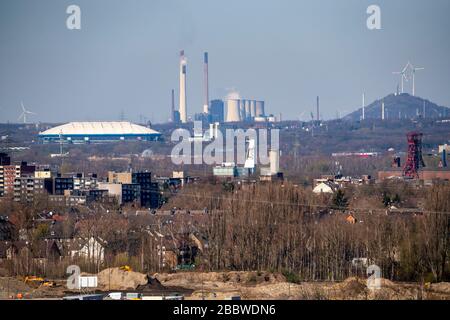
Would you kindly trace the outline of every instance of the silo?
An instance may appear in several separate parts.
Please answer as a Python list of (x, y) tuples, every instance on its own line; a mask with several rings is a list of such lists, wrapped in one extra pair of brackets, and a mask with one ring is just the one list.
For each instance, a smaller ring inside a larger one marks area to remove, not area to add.
[(240, 120), (240, 100), (233, 99), (229, 99), (228, 101), (227, 99), (227, 116), (226, 121), (229, 122), (239, 122)]
[(270, 167), (270, 171), (272, 175), (279, 173), (279, 150), (271, 150), (269, 151)]
[(264, 105), (264, 101), (256, 101), (256, 116), (265, 116)]
[(250, 103), (250, 108), (251, 116), (253, 119), (256, 115), (256, 102), (255, 100), (251, 100)]

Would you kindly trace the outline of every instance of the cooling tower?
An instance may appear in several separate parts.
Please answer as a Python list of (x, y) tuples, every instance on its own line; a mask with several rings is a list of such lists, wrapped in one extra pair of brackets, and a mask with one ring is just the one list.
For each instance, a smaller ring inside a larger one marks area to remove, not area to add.
[(265, 116), (264, 105), (264, 101), (257, 101), (255, 102), (256, 106), (256, 112), (255, 110), (256, 117)]
[(237, 122), (241, 121), (240, 114), (240, 100), (233, 99), (229, 99), (228, 101), (227, 99), (227, 116), (226, 121), (229, 122)]
[(249, 101), (250, 105), (250, 113), (252, 118), (256, 117), (256, 102), (255, 100), (251, 100)]
[(246, 115), (245, 104), (247, 100), (242, 99), (241, 101), (240, 99), (240, 117), (241, 121), (244, 121), (246, 119)]
[(271, 150), (269, 151), (270, 167), (270, 172), (273, 176), (274, 175), (280, 172), (279, 163), (279, 150)]
[(244, 104), (245, 116), (246, 114), (245, 120), (249, 119), (251, 118), (251, 114), (250, 101), (248, 100), (244, 100)]
[(180, 52), (180, 76), (179, 107), (180, 119), (182, 123), (186, 123), (187, 121), (187, 115), (186, 82), (186, 74), (187, 62), (184, 54), (184, 50)]

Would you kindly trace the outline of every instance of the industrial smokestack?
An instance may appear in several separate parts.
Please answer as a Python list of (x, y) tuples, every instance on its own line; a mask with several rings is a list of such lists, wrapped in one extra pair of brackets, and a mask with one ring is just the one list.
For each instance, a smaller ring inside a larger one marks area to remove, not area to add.
[(385, 120), (385, 108), (384, 99), (382, 102), (382, 115), (381, 113), (382, 120)]
[(320, 109), (319, 100), (319, 96), (317, 96), (316, 109), (316, 114), (317, 112), (316, 119), (318, 121), (320, 121)]
[(182, 123), (186, 123), (187, 121), (187, 108), (186, 87), (186, 81), (187, 61), (184, 53), (184, 49), (180, 53), (180, 81), (179, 102), (179, 107), (180, 119)]
[(171, 121), (174, 122), (175, 122), (175, 93), (174, 89), (172, 89), (171, 94)]
[(208, 54), (206, 51), (204, 54), (204, 95), (205, 93), (204, 100), (203, 113), (208, 114), (209, 112), (209, 84), (208, 65)]

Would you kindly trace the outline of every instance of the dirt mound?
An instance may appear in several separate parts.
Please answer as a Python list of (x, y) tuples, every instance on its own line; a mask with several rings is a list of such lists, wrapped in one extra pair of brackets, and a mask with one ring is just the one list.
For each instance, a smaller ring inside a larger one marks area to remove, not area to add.
[(0, 277), (6, 277), (10, 274), (9, 273), (6, 269), (2, 268), (0, 268)]
[(119, 268), (109, 268), (104, 270), (97, 274), (98, 278), (98, 288), (101, 290), (132, 290), (136, 289), (139, 285), (146, 285), (148, 282), (148, 278), (146, 274), (139, 273), (137, 272), (120, 270)]
[(161, 284), (161, 282), (157, 279), (152, 277), (148, 277), (148, 281), (147, 284), (142, 285), (138, 285), (136, 288), (136, 290), (141, 292), (150, 291), (162, 291), (166, 290), (166, 287)]
[(381, 283), (381, 287), (395, 287), (396, 285), (395, 283), (387, 279), (383, 278), (380, 279)]
[(235, 271), (231, 272), (209, 272), (205, 273), (195, 272), (184, 272), (168, 274), (155, 274), (154, 276), (158, 278), (164, 285), (171, 285), (190, 286), (207, 282), (209, 283), (226, 284), (235, 285), (233, 284), (248, 285), (255, 285), (265, 283), (265, 284), (285, 282), (285, 278), (280, 274), (265, 272), (250, 272)]
[(333, 290), (343, 293), (345, 295), (354, 296), (359, 295), (365, 293), (366, 288), (367, 289), (365, 281), (356, 277), (350, 277), (352, 278), (348, 278), (342, 282), (337, 284), (333, 286)]
[(437, 283), (431, 284), (431, 290), (434, 291), (443, 293), (450, 294), (450, 283), (448, 282), (440, 282), (442, 283)]
[(327, 294), (328, 299), (347, 300), (355, 300), (366, 299), (369, 292), (369, 290), (366, 285), (366, 279), (362, 279), (355, 277), (350, 277), (339, 283), (331, 285), (331, 286), (326, 288)]

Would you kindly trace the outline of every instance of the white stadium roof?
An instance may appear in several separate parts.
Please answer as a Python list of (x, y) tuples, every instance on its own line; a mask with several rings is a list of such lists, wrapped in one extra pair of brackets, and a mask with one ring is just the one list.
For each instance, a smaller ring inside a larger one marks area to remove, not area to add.
[(149, 128), (128, 122), (72, 122), (46, 130), (38, 134), (41, 136), (50, 135), (123, 135), (159, 135), (160, 133)]

